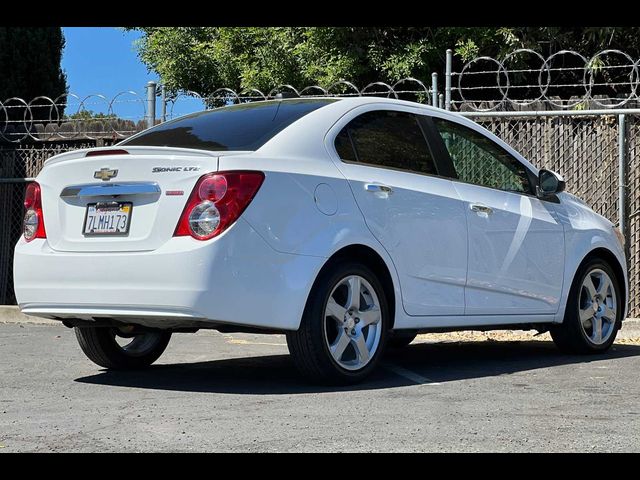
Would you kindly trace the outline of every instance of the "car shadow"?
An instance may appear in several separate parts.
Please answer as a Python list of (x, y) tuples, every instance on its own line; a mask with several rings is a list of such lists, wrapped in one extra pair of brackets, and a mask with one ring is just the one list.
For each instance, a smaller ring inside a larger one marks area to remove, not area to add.
[(344, 386), (326, 386), (310, 384), (295, 368), (288, 355), (272, 355), (167, 365), (154, 365), (144, 370), (123, 372), (103, 370), (98, 374), (77, 378), (75, 382), (113, 386), (191, 392), (242, 394), (295, 394), (383, 389), (427, 383), (442, 383), (475, 378), (489, 377), (570, 364), (582, 364), (640, 355), (640, 346), (617, 344), (604, 354), (582, 356), (561, 354), (550, 341), (507, 342), (497, 341), (478, 342), (430, 343), (418, 343), (399, 350), (388, 350), (378, 367), (366, 381), (356, 385)]

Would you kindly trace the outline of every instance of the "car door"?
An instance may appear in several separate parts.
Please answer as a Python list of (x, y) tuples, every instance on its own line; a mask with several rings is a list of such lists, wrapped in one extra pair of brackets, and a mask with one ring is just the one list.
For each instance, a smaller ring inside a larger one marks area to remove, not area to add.
[(467, 230), (464, 208), (450, 180), (439, 176), (441, 172), (427, 144), (421, 124), (412, 109), (374, 107), (370, 105), (353, 110), (340, 121), (327, 136), (330, 149), (334, 148), (336, 164), (348, 180), (356, 201), (371, 232), (390, 254), (399, 276), (403, 306), (407, 314), (417, 316), (442, 315), (460, 315), (464, 313), (464, 290), (467, 256)]
[(558, 310), (562, 288), (564, 268), (564, 232), (556, 212), (556, 204), (535, 197), (535, 175), (526, 165), (480, 130), (471, 128), (454, 121), (433, 117), (433, 122), (452, 164), (457, 178), (454, 185), (465, 206), (468, 228), (468, 267), (465, 294), (465, 314), (470, 315), (529, 314), (553, 314)]

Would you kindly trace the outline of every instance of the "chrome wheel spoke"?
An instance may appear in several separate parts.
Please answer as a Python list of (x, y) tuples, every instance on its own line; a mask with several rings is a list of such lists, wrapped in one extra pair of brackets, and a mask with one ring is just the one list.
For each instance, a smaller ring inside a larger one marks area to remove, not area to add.
[(361, 282), (360, 277), (356, 276), (352, 276), (347, 280), (348, 288), (348, 295), (346, 308), (348, 309), (359, 310), (360, 306)]
[(369, 359), (369, 351), (367, 347), (365, 339), (363, 334), (359, 333), (355, 339), (355, 342), (354, 342), (357, 354), (361, 363), (366, 364)]
[(594, 314), (593, 308), (590, 306), (584, 309), (580, 309), (579, 314), (579, 318), (584, 327), (585, 323), (587, 323), (593, 318)]
[(593, 331), (591, 339), (596, 343), (601, 343), (602, 339), (602, 319), (596, 316), (592, 319)]
[(331, 352), (334, 358), (338, 361), (341, 359), (346, 349), (350, 342), (350, 337), (341, 329), (336, 341), (330, 347)]
[(602, 317), (605, 318), (611, 322), (615, 322), (616, 320), (617, 314), (616, 316), (616, 311), (608, 306), (605, 306), (604, 311), (602, 314)]
[(583, 286), (587, 289), (589, 296), (590, 300), (593, 300), (594, 298), (597, 294), (597, 292), (592, 280), (591, 275), (587, 275), (587, 276), (584, 281)]
[(381, 310), (376, 306), (374, 306), (369, 309), (362, 311), (358, 312), (358, 316), (360, 320), (362, 328), (372, 324), (377, 324), (381, 319)]
[(346, 308), (338, 304), (334, 298), (330, 297), (327, 304), (326, 311), (326, 315), (333, 317), (341, 323), (343, 320), (346, 312)]
[(600, 279), (600, 283), (598, 287), (597, 292), (600, 296), (602, 298), (606, 298), (611, 285), (609, 277), (606, 275), (602, 275)]

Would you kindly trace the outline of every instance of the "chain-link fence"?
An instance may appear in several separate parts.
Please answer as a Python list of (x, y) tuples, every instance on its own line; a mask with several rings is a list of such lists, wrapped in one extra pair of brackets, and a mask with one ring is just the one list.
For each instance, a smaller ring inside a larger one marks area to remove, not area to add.
[(640, 317), (640, 158), (640, 59), (636, 60), (623, 51), (608, 49), (589, 55), (563, 49), (546, 57), (531, 49), (518, 49), (499, 58), (479, 56), (459, 65), (450, 49), (446, 53), (444, 103), (446, 110), (456, 110), (481, 124), (511, 145), (536, 166), (548, 168), (561, 173), (567, 182), (567, 189), (584, 200), (596, 211), (621, 227), (625, 235), (630, 288), (629, 315)]
[(626, 225), (625, 234), (628, 252), (628, 262), (630, 285), (630, 295), (629, 312), (630, 316), (639, 317), (640, 313), (640, 117), (634, 116), (627, 121), (626, 144), (626, 169), (625, 188), (627, 200), (625, 211)]
[(597, 212), (616, 223), (618, 214), (618, 122), (616, 116), (586, 116), (515, 118), (511, 117), (489, 118), (476, 118), (470, 117), (476, 121), (510, 145), (538, 168), (547, 168), (563, 175), (567, 183), (567, 190), (583, 199)]
[(13, 271), (12, 267), (13, 255), (13, 248), (21, 233), (22, 221), (22, 198), (24, 198), (24, 188), (26, 184), (22, 182), (18, 182), (10, 183), (0, 180), (0, 230), (0, 305), (11, 304), (15, 304), (15, 298), (13, 290)]
[[(630, 286), (630, 316), (640, 316), (640, 157), (639, 61), (635, 62), (626, 54), (616, 51), (602, 51), (588, 58), (574, 52), (563, 51), (545, 58), (530, 50), (519, 50), (499, 60), (482, 57), (473, 59), (455, 72), (452, 52), (448, 50), (443, 93), (438, 93), (437, 74), (432, 76), (430, 85), (415, 78), (405, 78), (392, 83), (374, 82), (361, 88), (344, 80), (325, 87), (315, 85), (297, 89), (290, 85), (280, 85), (265, 93), (253, 88), (239, 92), (223, 87), (206, 96), (186, 91), (166, 98), (164, 89), (149, 81), (145, 94), (126, 92), (109, 99), (98, 94), (81, 98), (72, 94), (53, 100), (38, 98), (29, 102), (13, 99), (0, 104), (0, 150), (0, 304), (14, 302), (12, 272), (13, 248), (20, 234), (23, 213), (22, 200), (26, 178), (37, 176), (46, 158), (66, 150), (113, 143), (147, 126), (182, 115), (218, 106), (274, 98), (279, 92), (302, 96), (378, 96), (416, 101), (455, 110), (478, 122), (511, 145), (536, 166), (552, 169), (565, 177), (568, 190), (585, 200), (593, 209), (623, 228), (627, 243)], [(100, 103), (106, 104), (107, 117), (87, 119), (85, 113)], [(161, 104), (156, 116), (156, 101)], [(572, 96), (563, 100), (560, 94)], [(136, 110), (127, 110), (131, 103)]]
[[(617, 224), (619, 220), (619, 121), (617, 115), (586, 115), (577, 113), (571, 116), (489, 117), (467, 115), (504, 140), (539, 168), (549, 168), (563, 175), (567, 183), (567, 189), (584, 200), (596, 211)], [(0, 304), (14, 303), (12, 272), (12, 254), (14, 245), (20, 235), (23, 211), (22, 202), (25, 184), (23, 179), (36, 176), (47, 158), (67, 150), (96, 146), (96, 141), (85, 141), (53, 143), (34, 143), (30, 145), (7, 145), (0, 148), (0, 259)], [(628, 246), (630, 283), (631, 287), (630, 315), (640, 316), (640, 206), (640, 116), (627, 115), (626, 126), (625, 162), (626, 221), (625, 232)]]
[[(630, 289), (629, 316), (640, 317), (640, 116), (626, 114), (622, 127), (618, 115), (579, 115), (577, 111), (573, 116), (497, 117), (474, 117), (472, 113), (467, 116), (476, 121), (511, 145), (538, 168), (547, 168), (558, 172), (565, 178), (568, 191), (580, 197), (593, 209), (617, 225), (622, 220), (626, 241)], [(624, 129), (622, 158), (620, 154), (620, 128)], [(620, 189), (622, 185), (624, 208), (620, 209)], [(620, 175), (620, 158), (624, 161), (622, 181)]]
[(30, 178), (36, 177), (42, 168), (46, 159), (63, 152), (76, 149), (93, 147), (97, 145), (110, 145), (109, 141), (67, 141), (61, 142), (47, 142), (27, 144), (0, 144), (0, 305), (15, 304), (15, 297), (13, 289), (13, 249), (22, 232), (22, 222), (24, 213), (23, 200), (26, 186)]

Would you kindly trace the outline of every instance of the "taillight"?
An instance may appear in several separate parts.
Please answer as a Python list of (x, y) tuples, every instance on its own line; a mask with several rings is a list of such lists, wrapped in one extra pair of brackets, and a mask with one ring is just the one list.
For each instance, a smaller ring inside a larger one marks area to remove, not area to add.
[(23, 234), (26, 241), (29, 242), (36, 238), (46, 238), (46, 234), (42, 208), (41, 193), (41, 189), (38, 183), (33, 182), (28, 184), (26, 189), (24, 203), (26, 211), (23, 223)]
[(252, 200), (260, 187), (264, 179), (264, 173), (255, 171), (234, 171), (230, 172), (213, 173), (205, 175), (198, 180), (186, 204), (175, 231), (174, 236), (190, 236), (199, 240), (208, 240), (220, 234), (236, 221)]

